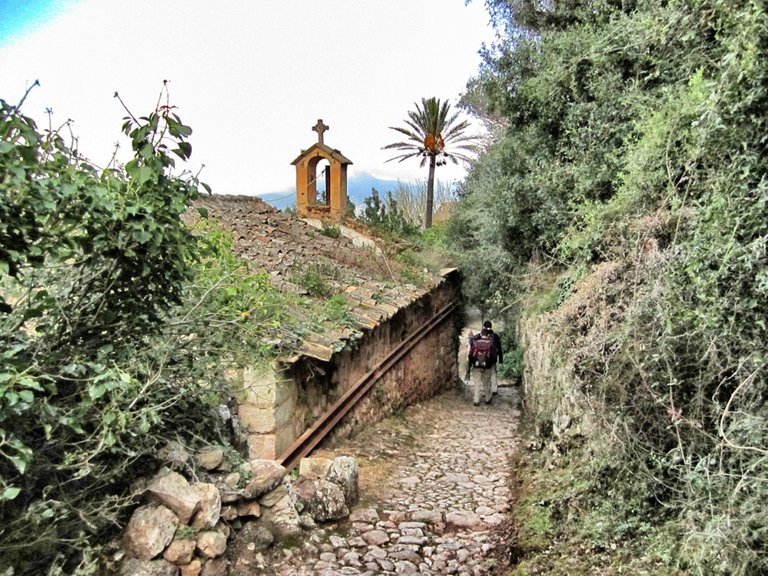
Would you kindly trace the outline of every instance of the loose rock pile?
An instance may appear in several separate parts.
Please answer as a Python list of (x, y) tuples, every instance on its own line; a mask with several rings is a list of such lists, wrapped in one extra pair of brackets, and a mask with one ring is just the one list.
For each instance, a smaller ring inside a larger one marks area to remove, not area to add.
[[(165, 468), (137, 489), (145, 494), (145, 504), (135, 510), (124, 532), (121, 551), (115, 555), (114, 562), (120, 563), (119, 576), (224, 576), (259, 561), (258, 553), (275, 543), (299, 537), (304, 530), (312, 530), (317, 524), (347, 517), (358, 496), (358, 468), (355, 459), (341, 456), (332, 460), (308, 459), (302, 462), (299, 477), (287, 477), (285, 468), (272, 460), (250, 460), (234, 469), (226, 461), (223, 450), (212, 449), (197, 455), (195, 460), (202, 477), (193, 483), (172, 468)], [(174, 447), (171, 452), (178, 454), (184, 452)], [(230, 545), (235, 549), (227, 553)]]

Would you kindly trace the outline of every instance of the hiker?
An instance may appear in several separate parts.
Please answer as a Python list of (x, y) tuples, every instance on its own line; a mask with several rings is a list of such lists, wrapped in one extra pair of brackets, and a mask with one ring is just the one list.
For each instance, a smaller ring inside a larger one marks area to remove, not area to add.
[[(503, 353), (500, 336), (492, 330), (492, 323), (490, 320), (486, 320), (483, 325), (483, 328), (488, 330), (492, 337), (495, 345), (498, 363), (503, 363)], [(498, 393), (497, 368), (496, 363), (494, 363), (491, 369), (491, 391), (492, 395), (497, 395)]]
[(471, 340), (468, 358), (468, 362), (473, 370), (480, 370), (479, 378), (475, 378), (475, 382), (473, 402), (474, 406), (479, 406), (481, 394), (485, 403), (490, 404), (492, 399), (491, 388), (491, 375), (496, 362), (497, 353), (492, 331), (484, 327), (479, 335)]

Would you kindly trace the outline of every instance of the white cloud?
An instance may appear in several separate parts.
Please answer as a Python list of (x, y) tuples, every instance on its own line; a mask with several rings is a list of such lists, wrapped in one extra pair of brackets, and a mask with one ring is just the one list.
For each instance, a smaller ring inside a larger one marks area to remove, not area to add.
[[(390, 178), (412, 179), (426, 177), (418, 162), (384, 163), (391, 155), (380, 147), (399, 139), (387, 126), (402, 125), (406, 114), (421, 97), (435, 96), (456, 102), (468, 79), (478, 71), (480, 43), (492, 39), (483, 4), (478, 0), (465, 7), (463, 0), (222, 0), (215, 2), (168, 0), (82, 0), (54, 20), (0, 50), (0, 97), (15, 103), (35, 78), (41, 82), (25, 103), (24, 112), (43, 122), (45, 107), (53, 108), (55, 123), (72, 117), (83, 151), (97, 163), (106, 163), (117, 140), (127, 147), (119, 132), (124, 112), (112, 95), (117, 90), (135, 114), (146, 114), (154, 105), (164, 79), (170, 80), (171, 99), (183, 121), (194, 128), (192, 168), (207, 165), (201, 177), (219, 193), (256, 194), (286, 189), (294, 184), (293, 158), (317, 140), (310, 128), (321, 117), (331, 127), (324, 140), (353, 160), (352, 169)], [(438, 177), (459, 178), (464, 170), (440, 167)]]

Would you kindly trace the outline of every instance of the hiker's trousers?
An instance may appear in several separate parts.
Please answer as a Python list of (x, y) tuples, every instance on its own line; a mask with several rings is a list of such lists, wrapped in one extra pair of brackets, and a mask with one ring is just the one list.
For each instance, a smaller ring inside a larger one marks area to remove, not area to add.
[(495, 371), (495, 367), (489, 368), (474, 368), (473, 370), (475, 378), (474, 395), (473, 402), (476, 404), (480, 402), (481, 395), (486, 403), (490, 402), (492, 398), (491, 385), (491, 381), (492, 375)]

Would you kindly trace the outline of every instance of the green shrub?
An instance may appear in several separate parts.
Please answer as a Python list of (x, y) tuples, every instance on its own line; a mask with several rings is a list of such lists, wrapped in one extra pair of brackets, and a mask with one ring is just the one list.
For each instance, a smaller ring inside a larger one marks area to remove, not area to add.
[(174, 176), (174, 155), (184, 161), (192, 154), (187, 138), (191, 132), (166, 104), (139, 120), (129, 113), (122, 130), (130, 137), (135, 157), (124, 166), (98, 171), (67, 145), (59, 132), (39, 133), (33, 121), (20, 113), (19, 109), (0, 100), (0, 173), (4, 174), (0, 196), (0, 468), (0, 565), (13, 568), (16, 574), (96, 573), (96, 545), (115, 533), (132, 502), (128, 488), (135, 476), (153, 471), (156, 449), (171, 436), (192, 439), (203, 427), (214, 433), (220, 423), (213, 409), (221, 399), (213, 380), (185, 367), (209, 368), (212, 362), (192, 342), (202, 328), (201, 322), (172, 324), (185, 300), (185, 286), (195, 277), (198, 258), (197, 241), (179, 218), (197, 194), (198, 181), (186, 171)]
[(324, 224), (320, 231), (321, 235), (331, 238), (339, 238), (341, 235), (341, 231), (339, 227), (334, 225), (328, 225)]
[(317, 262), (304, 262), (295, 264), (289, 277), (290, 281), (303, 288), (312, 296), (316, 297), (325, 298), (332, 296), (335, 291), (331, 282), (340, 278), (340, 273), (338, 268), (334, 264), (324, 261)]

